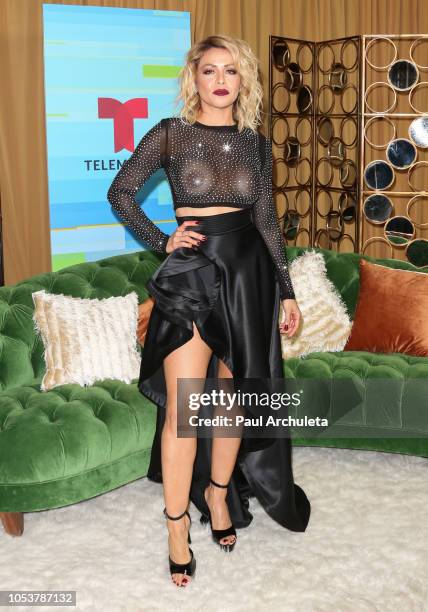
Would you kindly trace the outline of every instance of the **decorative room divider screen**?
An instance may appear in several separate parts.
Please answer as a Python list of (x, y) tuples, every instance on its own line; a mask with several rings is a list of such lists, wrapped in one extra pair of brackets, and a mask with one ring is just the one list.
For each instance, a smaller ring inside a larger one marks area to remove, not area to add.
[(364, 35), (317, 42), (274, 36), (270, 38), (269, 88), (270, 107), (269, 128), (274, 157), (274, 193), (286, 244), (321, 247), (332, 250), (360, 252), (368, 255), (405, 259), (419, 267), (428, 266), (428, 84), (427, 79), (428, 35)]

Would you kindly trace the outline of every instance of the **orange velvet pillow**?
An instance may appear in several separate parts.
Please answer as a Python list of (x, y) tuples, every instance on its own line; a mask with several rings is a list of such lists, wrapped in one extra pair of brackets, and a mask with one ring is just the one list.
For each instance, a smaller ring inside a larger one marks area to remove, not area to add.
[(343, 351), (365, 351), (383, 353), (401, 353), (417, 356), (428, 356), (428, 273), (417, 272), (390, 268), (369, 262), (362, 258), (359, 265), (360, 275), (360, 290), (351, 332)]

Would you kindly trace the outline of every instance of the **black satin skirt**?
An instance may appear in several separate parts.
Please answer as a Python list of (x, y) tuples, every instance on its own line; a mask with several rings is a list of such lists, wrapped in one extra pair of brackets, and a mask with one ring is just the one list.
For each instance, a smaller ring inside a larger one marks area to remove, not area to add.
[[(155, 302), (149, 321), (143, 349), (138, 387), (141, 393), (157, 405), (157, 422), (147, 477), (154, 482), (162, 482), (161, 450), (161, 435), (165, 419), (166, 403), (166, 386), (162, 361), (171, 352), (193, 337), (193, 321), (201, 337), (213, 351), (206, 374), (208, 380), (218, 378), (218, 359), (223, 360), (236, 379), (253, 379), (284, 378), (279, 327), (280, 299), (275, 267), (263, 238), (252, 221), (251, 210), (239, 210), (218, 215), (177, 217), (177, 223), (197, 219), (200, 224), (191, 228), (208, 236), (208, 241), (201, 241), (199, 248), (181, 247), (170, 253), (145, 285)], [(251, 523), (253, 516), (249, 510), (249, 498), (254, 495), (272, 519), (292, 531), (305, 531), (310, 517), (310, 503), (302, 488), (294, 483), (290, 437), (250, 438), (243, 437), (226, 497), (231, 519), (236, 528), (244, 528)], [(199, 437), (189, 497), (201, 513), (208, 513), (203, 493), (210, 479), (212, 437)], [(200, 407), (199, 417), (209, 415), (209, 407)]]

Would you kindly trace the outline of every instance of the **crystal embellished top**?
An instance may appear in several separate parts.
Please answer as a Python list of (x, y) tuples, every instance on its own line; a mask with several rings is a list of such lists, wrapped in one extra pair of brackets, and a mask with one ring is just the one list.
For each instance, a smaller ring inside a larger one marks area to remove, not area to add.
[[(155, 251), (166, 252), (166, 246), (169, 236), (152, 222), (135, 200), (135, 195), (154, 172), (163, 167), (169, 182), (173, 198), (174, 211), (183, 206), (198, 208), (223, 205), (231, 207), (252, 209), (252, 219), (267, 246), (276, 267), (281, 299), (295, 298), (294, 292), (289, 274), (285, 250), (272, 193), (272, 145), (270, 139), (248, 128), (238, 131), (238, 124), (223, 126), (212, 126), (197, 122), (191, 124), (179, 117), (171, 117), (155, 124), (141, 139), (130, 158), (124, 162), (108, 190), (107, 199), (111, 205), (134, 232)], [(165, 144), (165, 120), (167, 124), (167, 143)], [(260, 156), (260, 140), (264, 155)]]

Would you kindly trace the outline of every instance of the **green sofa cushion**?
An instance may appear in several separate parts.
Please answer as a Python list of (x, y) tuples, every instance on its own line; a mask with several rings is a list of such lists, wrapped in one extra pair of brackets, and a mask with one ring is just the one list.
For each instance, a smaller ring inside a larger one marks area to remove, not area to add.
[(77, 502), (114, 488), (146, 474), (156, 420), (156, 407), (140, 394), (135, 380), (129, 385), (112, 379), (99, 382), (86, 388), (76, 384), (67, 384), (46, 392), (40, 392), (40, 380), (0, 393), (0, 509), (4, 511), (24, 510), (39, 510)]
[[(295, 358), (284, 361), (284, 374), (287, 379), (314, 381), (312, 386), (308, 384), (307, 388), (311, 394), (310, 398), (306, 398), (306, 404), (314, 416), (327, 417), (330, 423), (340, 423), (361, 436), (373, 431), (388, 436), (404, 434), (412, 432), (419, 437), (425, 437), (428, 441), (428, 405), (427, 401), (428, 381), (428, 358), (415, 357), (397, 353), (393, 354), (377, 354), (360, 351), (326, 352), (313, 353), (301, 359)], [(323, 386), (318, 383), (321, 378), (332, 383)], [(349, 402), (345, 401), (349, 395)]]

